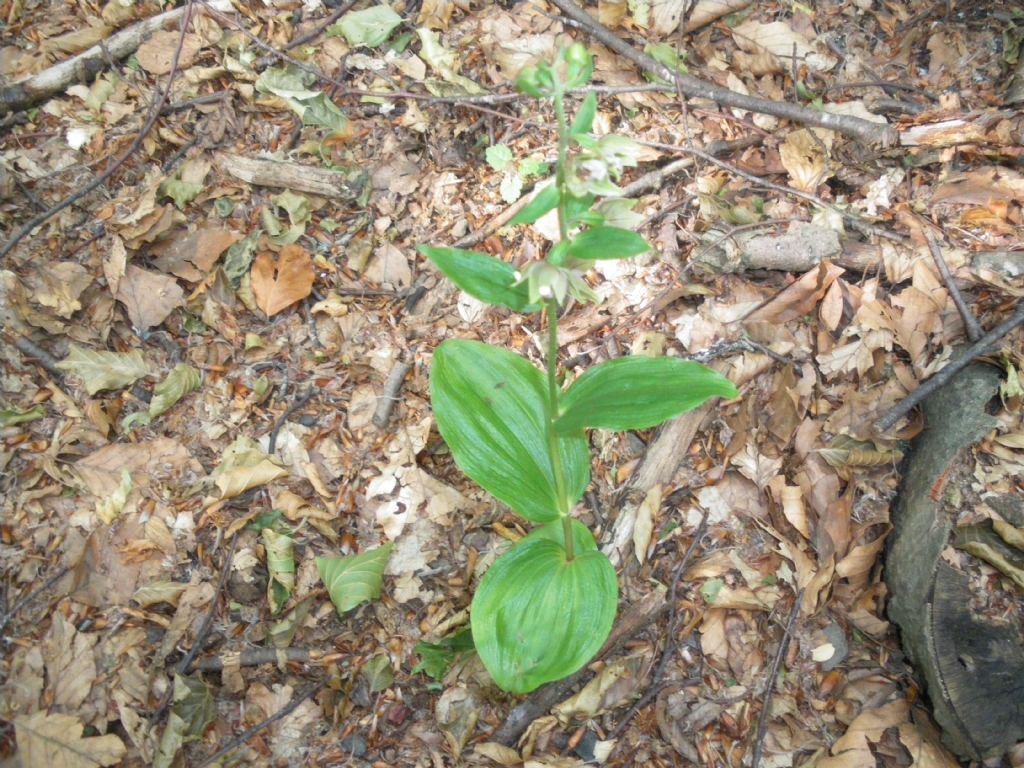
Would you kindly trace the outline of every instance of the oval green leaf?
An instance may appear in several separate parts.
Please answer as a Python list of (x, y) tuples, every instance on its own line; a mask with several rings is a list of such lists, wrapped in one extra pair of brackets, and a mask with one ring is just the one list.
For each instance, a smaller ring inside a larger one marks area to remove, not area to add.
[(539, 311), (539, 305), (530, 303), (526, 284), (516, 284), (515, 268), (509, 264), (486, 254), (454, 248), (421, 245), (417, 247), (418, 251), (429, 258), (455, 285), (472, 296), (488, 304), (506, 307), (518, 312), (527, 313)]
[(571, 241), (569, 248), (569, 255), (576, 259), (585, 260), (604, 260), (628, 258), (645, 253), (651, 250), (646, 240), (638, 234), (629, 230), (608, 226), (597, 226), (582, 232)]
[(586, 96), (580, 106), (573, 121), (570, 131), (573, 136), (589, 133), (592, 128), (593, 121), (596, 115), (597, 107), (597, 98), (595, 92), (590, 92)]
[(378, 548), (358, 555), (338, 557), (317, 557), (316, 563), (320, 576), (339, 615), (343, 615), (360, 604), (380, 597), (382, 578), (393, 544), (389, 543)]
[(671, 358), (627, 357), (605, 362), (590, 369), (572, 384), (561, 399), (561, 414), (554, 425), (560, 433), (577, 432), (585, 428), (599, 427), (617, 431), (648, 428), (693, 409), (712, 397), (733, 398), (738, 395), (735, 386), (722, 375), (698, 363)]
[(556, 185), (552, 183), (540, 191), (509, 223), (510, 225), (531, 224), (557, 206), (559, 201), (559, 193)]
[(610, 633), (617, 608), (618, 590), (615, 570), (607, 558), (594, 547), (568, 562), (562, 545), (548, 537), (530, 535), (495, 562), (484, 576), (472, 601), (471, 622), (474, 643), (485, 666), (499, 687), (516, 694), (528, 693), (545, 683), (567, 677), (592, 659)]
[(440, 433), (447, 443), (457, 464), (469, 477), (494, 496), (527, 519), (536, 522), (549, 522), (571, 509), (581, 497), (589, 480), (589, 449), (582, 435), (558, 437), (567, 498), (559, 500), (549, 454), (546, 427), (548, 416), (544, 378), (538, 369), (514, 353), (473, 341), (451, 340), (443, 343), (435, 350), (430, 377), (432, 405)]

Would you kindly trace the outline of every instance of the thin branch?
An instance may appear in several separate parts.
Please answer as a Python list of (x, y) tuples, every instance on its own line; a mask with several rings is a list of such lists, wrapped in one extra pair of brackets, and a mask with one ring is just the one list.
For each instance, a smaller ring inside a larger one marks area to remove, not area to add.
[(201, 659), (194, 667), (202, 671), (222, 671), (236, 663), (241, 667), (268, 664), (277, 664), (282, 658), (287, 661), (300, 663), (313, 662), (319, 660), (309, 649), (301, 648), (255, 648), (239, 652), (226, 653)]
[(958, 358), (950, 362), (937, 373), (923, 383), (896, 406), (887, 412), (875, 422), (874, 427), (877, 432), (885, 432), (927, 397), (945, 385), (978, 356), (985, 353), (993, 345), (1016, 328), (1024, 323), (1024, 302), (1021, 302), (1011, 317), (991, 330), (975, 342), (964, 348)]
[(728, 107), (748, 110), (836, 131), (863, 143), (888, 147), (897, 145), (899, 134), (889, 125), (875, 123), (855, 117), (811, 110), (797, 105), (772, 101), (739, 93), (669, 69), (609, 31), (572, 0), (549, 0), (552, 4), (599, 42), (648, 72), (671, 82), (675, 82), (684, 95), (690, 98), (704, 98)]
[(47, 591), (52, 587), (64, 576), (69, 572), (70, 568), (66, 566), (61, 568), (42, 585), (17, 601), (0, 619), (0, 634), (18, 613), (42, 594)]
[(981, 338), (983, 332), (973, 314), (967, 305), (959, 289), (954, 280), (937, 241), (931, 232), (926, 232), (925, 235), (932, 255), (938, 270), (963, 321), (968, 338), (972, 343)]
[(45, 211), (35, 216), (26, 224), (16, 231), (10, 239), (0, 247), (0, 258), (4, 257), (23, 239), (37, 227), (107, 182), (114, 174), (140, 147), (154, 126), (167, 101), (178, 70), (179, 61), (194, 6), (194, 0), (187, 0), (181, 25), (181, 32), (173, 55), (166, 85), (151, 107), (143, 126), (127, 150), (102, 173), (86, 185)]
[(235, 535), (232, 539), (230, 546), (224, 558), (216, 590), (211, 601), (210, 607), (196, 635), (190, 650), (178, 665), (178, 673), (182, 675), (188, 674), (203, 645), (212, 625), (213, 616), (216, 612), (227, 582), (239, 537)]
[(246, 742), (251, 738), (274, 723), (284, 718), (297, 708), (307, 699), (315, 695), (327, 684), (327, 680), (322, 680), (303, 690), (286, 706), (270, 717), (241, 733), (216, 752), (199, 763), (195, 768), (205, 768), (216, 763), (223, 757)]
[(764, 188), (803, 199), (839, 215), (864, 234), (873, 235), (898, 242), (904, 242), (904, 237), (871, 224), (858, 215), (834, 205), (813, 194), (772, 182), (745, 171), (700, 149), (657, 142), (639, 141), (640, 144), (671, 152), (689, 154), (701, 158), (714, 165)]
[(383, 429), (387, 426), (395, 406), (399, 400), (398, 396), (407, 375), (412, 368), (413, 364), (412, 360), (415, 354), (415, 349), (409, 351), (409, 359), (396, 361), (389, 373), (372, 419), (372, 423), (379, 429)]
[(759, 768), (761, 756), (763, 751), (763, 744), (767, 726), (771, 700), (779, 668), (784, 657), (800, 611), (804, 591), (802, 588), (797, 594), (777, 652), (770, 667), (762, 699), (762, 706), (758, 721), (752, 760), (752, 768)]
[[(297, 47), (313, 40), (323, 34), (327, 28), (337, 21), (356, 4), (356, 0), (349, 0), (340, 5), (326, 18), (318, 22), (314, 28), (293, 39), (286, 45), (285, 50), (292, 50)], [(276, 58), (273, 56), (266, 56), (256, 61), (256, 69), (262, 69), (268, 66)]]
[(679, 583), (706, 529), (709, 511), (705, 510), (691, 542), (683, 558), (675, 567), (669, 593), (669, 618), (665, 644), (657, 666), (652, 676), (648, 691), (632, 706), (608, 737), (609, 740), (618, 740), (634, 716), (647, 706), (665, 686), (665, 676), (668, 664), (674, 655), (679, 640), (676, 636), (678, 617), (678, 608), (676, 598)]
[(270, 434), (267, 453), (272, 456), (276, 450), (276, 446), (279, 433), (285, 423), (292, 415), (306, 404), (314, 396), (315, 392), (312, 388), (297, 398), (295, 402), (291, 404), (276, 422)]

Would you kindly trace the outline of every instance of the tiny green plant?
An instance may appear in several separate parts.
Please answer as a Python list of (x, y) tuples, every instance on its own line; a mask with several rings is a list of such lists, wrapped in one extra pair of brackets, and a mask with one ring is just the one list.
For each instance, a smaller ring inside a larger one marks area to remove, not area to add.
[(536, 527), (494, 562), (479, 583), (471, 604), (471, 638), (486, 668), (500, 688), (522, 694), (571, 674), (591, 660), (611, 632), (618, 603), (617, 574), (588, 528), (572, 516), (590, 480), (590, 460), (586, 429), (632, 430), (653, 427), (715, 397), (732, 398), (738, 394), (729, 379), (699, 364), (675, 358), (626, 357), (595, 365), (566, 386), (558, 362), (558, 314), (568, 298), (590, 302), (599, 299), (582, 277), (596, 260), (628, 258), (651, 250), (640, 234), (614, 225), (625, 208), (615, 199), (623, 167), (636, 165), (638, 146), (626, 137), (591, 133), (598, 100), (588, 93), (570, 124), (565, 110), (566, 93), (589, 83), (593, 67), (591, 55), (581, 43), (560, 50), (552, 62), (527, 68), (517, 77), (517, 88), (529, 95), (552, 102), (558, 125), (558, 150), (554, 182), (541, 190), (510, 223), (527, 224), (556, 209), (561, 237), (545, 257), (516, 270), (512, 265), (482, 253), (444, 247), (420, 246), (419, 250), (462, 290), (482, 301), (523, 313), (546, 313), (547, 337), (544, 372), (514, 352), (470, 340), (446, 340), (434, 352), (430, 378), (431, 399), (437, 425), (458, 466), (476, 483)]

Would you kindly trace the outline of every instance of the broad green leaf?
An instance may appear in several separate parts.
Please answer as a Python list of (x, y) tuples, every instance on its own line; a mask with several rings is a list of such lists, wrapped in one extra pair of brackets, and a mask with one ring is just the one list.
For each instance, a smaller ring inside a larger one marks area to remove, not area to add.
[(517, 694), (530, 692), (542, 684), (569, 676), (587, 663), (600, 648), (610, 632), (617, 608), (618, 592), (615, 570), (607, 558), (597, 550), (591, 536), (589, 548), (568, 561), (562, 546), (551, 538), (531, 535), (525, 538), (493, 564), (482, 580), (472, 601), (471, 619), (474, 642), (481, 659), (496, 683), (503, 689)]
[(419, 642), (413, 649), (419, 658), (419, 662), (413, 670), (412, 674), (424, 673), (436, 680), (442, 679), (446, 674), (459, 653), (472, 651), (474, 647), (470, 628), (466, 627), (450, 637), (444, 638), (437, 643)]
[(447, 277), (461, 289), (472, 296), (489, 304), (506, 307), (518, 312), (527, 313), (538, 311), (540, 307), (529, 302), (527, 285), (523, 284), (516, 285), (515, 269), (509, 264), (486, 254), (454, 248), (421, 245), (417, 247), (418, 251), (429, 258)]
[(439, 430), (451, 450), (457, 464), (468, 476), (501, 501), (532, 522), (553, 521), (576, 505), (589, 481), (589, 457), (587, 444), (582, 435), (563, 436), (558, 441), (566, 488), (566, 498), (559, 498), (548, 450), (546, 384), (540, 371), (515, 353), (473, 341), (452, 340), (442, 343), (435, 352), (430, 377), (432, 403)]
[(83, 737), (84, 727), (78, 717), (57, 713), (49, 714), (43, 710), (31, 714), (18, 716), (13, 721), (17, 746), (17, 756), (22, 766), (44, 766), (56, 768), (94, 768), (98, 766), (112, 766), (120, 763), (126, 752), (123, 742), (114, 734), (99, 736)]
[(378, 598), (381, 592), (382, 578), (393, 544), (389, 543), (378, 548), (358, 555), (341, 557), (317, 557), (316, 564), (321, 578), (339, 614), (343, 615), (362, 603)]
[(279, 613), (295, 588), (296, 578), (296, 566), (294, 556), (294, 540), (289, 536), (278, 532), (267, 526), (261, 533), (266, 552), (268, 575), (267, 596), (272, 615)]
[(216, 716), (216, 707), (209, 689), (201, 679), (175, 674), (173, 703), (167, 725), (162, 735), (158, 749), (153, 761), (154, 768), (170, 768), (180, 750), (185, 744), (199, 739)]
[(508, 224), (512, 225), (529, 224), (534, 222), (557, 206), (559, 201), (559, 194), (555, 184), (551, 184), (539, 192)]
[(263, 71), (256, 80), (255, 87), (258, 92), (269, 93), (287, 100), (300, 100), (314, 98), (320, 92), (309, 87), (315, 83), (315, 76), (292, 63), (284, 67), (269, 68)]
[(574, 237), (569, 246), (569, 253), (573, 258), (583, 260), (599, 260), (627, 258), (651, 251), (650, 246), (638, 233), (610, 226), (599, 226), (587, 230)]
[(175, 205), (179, 210), (184, 209), (185, 205), (195, 199), (203, 189), (203, 185), (182, 180), (177, 177), (165, 179), (160, 185), (158, 191), (159, 195), (168, 197), (172, 199)]
[(589, 194), (582, 197), (578, 197), (573, 195), (568, 195), (564, 205), (566, 218), (569, 225), (572, 226), (580, 223), (584, 223), (590, 213), (590, 209), (593, 204), (595, 199), (594, 195)]
[(26, 410), (22, 410), (11, 408), (0, 409), (0, 428), (3, 428), (40, 419), (45, 417), (46, 411), (42, 406), (38, 405), (30, 409)]
[(150, 370), (140, 350), (135, 350), (129, 353), (117, 353), (105, 351), (94, 351), (72, 344), (65, 359), (57, 363), (57, 369), (80, 376), (88, 394), (93, 395), (102, 390), (120, 389), (130, 385), (140, 378), (149, 375)]
[(321, 92), (311, 99), (301, 102), (302, 109), (300, 116), (304, 125), (321, 126), (329, 129), (335, 133), (343, 133), (349, 129), (350, 121), (335, 103), (325, 94)]
[(498, 172), (504, 171), (513, 161), (513, 155), (512, 151), (508, 145), (500, 144), (487, 147), (485, 151), (485, 157), (486, 161), (491, 168)]
[[(572, 537), (575, 554), (597, 551), (597, 545), (591, 532), (585, 525), (575, 518), (571, 518)], [(537, 539), (545, 539), (555, 542), (560, 546), (564, 547), (564, 528), (561, 518), (551, 523), (547, 523), (532, 530), (522, 541)]]
[(340, 20), (339, 25), (342, 34), (350, 46), (375, 48), (385, 42), (392, 31), (402, 23), (402, 18), (396, 12), (386, 5), (381, 4), (366, 9), (345, 14)]
[(380, 654), (370, 659), (360, 670), (360, 674), (366, 681), (371, 694), (378, 693), (390, 687), (394, 681), (394, 676), (390, 661), (386, 654)]
[(722, 375), (698, 363), (671, 358), (627, 357), (605, 362), (591, 368), (571, 385), (560, 400), (561, 413), (555, 424), (557, 431), (564, 433), (577, 432), (585, 428), (598, 427), (619, 431), (648, 428), (699, 406), (712, 397), (733, 398), (738, 395), (734, 385)]
[(200, 372), (188, 364), (179, 362), (163, 381), (156, 385), (149, 407), (149, 418), (155, 418), (165, 412), (187, 394), (199, 388), (201, 379)]
[(594, 118), (596, 114), (597, 106), (597, 98), (595, 92), (590, 92), (584, 99), (576, 115), (571, 127), (571, 134), (576, 135), (588, 134), (591, 131)]

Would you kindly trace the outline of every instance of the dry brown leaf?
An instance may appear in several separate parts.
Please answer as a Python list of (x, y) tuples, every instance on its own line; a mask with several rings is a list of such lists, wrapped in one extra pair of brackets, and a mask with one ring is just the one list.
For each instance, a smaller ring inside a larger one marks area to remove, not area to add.
[(49, 634), (44, 645), (44, 650), (50, 694), (54, 704), (72, 711), (79, 709), (88, 696), (96, 679), (97, 672), (94, 648), (99, 639), (99, 634), (81, 633), (59, 613), (55, 611)]
[(802, 128), (788, 134), (779, 148), (780, 159), (790, 177), (792, 186), (799, 190), (812, 193), (831, 176), (827, 145), (810, 129)]
[[(140, 65), (146, 72), (156, 75), (163, 75), (170, 72), (173, 58), (181, 37), (179, 32), (171, 30), (162, 30), (154, 33), (136, 50), (136, 57)], [(191, 66), (197, 53), (202, 46), (202, 39), (196, 34), (186, 34), (178, 60), (178, 69), (183, 70)]]
[(175, 308), (182, 306), (184, 299), (184, 293), (174, 278), (142, 269), (134, 265), (129, 264), (119, 284), (116, 298), (124, 305), (134, 329), (141, 331), (160, 325)]
[(240, 233), (219, 225), (205, 225), (190, 233), (172, 236), (154, 245), (152, 252), (159, 255), (153, 261), (154, 266), (164, 272), (168, 272), (190, 282), (198, 282), (203, 279), (221, 255), (232, 245), (243, 237)]
[(269, 252), (260, 253), (253, 264), (251, 272), (252, 289), (255, 296), (257, 305), (269, 318), (291, 305), (309, 296), (315, 279), (312, 258), (305, 249), (297, 245), (286, 245), (281, 250), (276, 262)]
[(374, 251), (374, 255), (365, 273), (367, 278), (381, 285), (389, 285), (397, 289), (406, 288), (412, 284), (412, 276), (408, 260), (401, 250), (391, 243), (385, 243)]
[(809, 271), (761, 307), (752, 312), (743, 319), (744, 324), (761, 322), (781, 324), (808, 314), (824, 296), (832, 284), (845, 270), (824, 260), (815, 268)]
[(94, 768), (98, 766), (111, 766), (119, 763), (126, 751), (122, 741), (114, 734), (83, 738), (83, 725), (76, 717), (60, 714), (51, 714), (42, 711), (16, 718), (14, 722), (19, 756), (22, 766), (45, 766), (49, 768)]
[(94, 279), (86, 268), (76, 262), (65, 261), (53, 263), (45, 262), (37, 269), (26, 275), (26, 282), (32, 293), (33, 300), (45, 307), (51, 309), (61, 318), (68, 318), (83, 307), (78, 299)]
[(868, 543), (855, 546), (849, 552), (836, 566), (836, 574), (853, 582), (865, 580), (876, 564), (880, 552), (891, 529), (891, 525), (887, 525), (876, 539)]
[(645, 563), (654, 527), (654, 523), (661, 506), (662, 498), (662, 488), (661, 484), (656, 484), (648, 492), (638, 508), (632, 534), (635, 555), (641, 566)]

